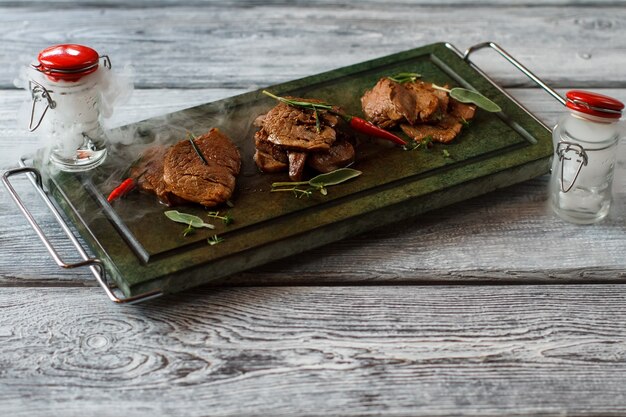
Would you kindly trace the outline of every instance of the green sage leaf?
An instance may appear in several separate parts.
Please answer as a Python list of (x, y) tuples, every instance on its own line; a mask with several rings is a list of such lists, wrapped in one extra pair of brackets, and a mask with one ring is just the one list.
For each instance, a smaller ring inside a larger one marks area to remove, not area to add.
[(348, 168), (340, 168), (329, 173), (321, 174), (309, 180), (309, 184), (314, 187), (322, 189), (328, 186), (336, 185), (342, 183), (358, 176), (362, 174), (362, 172), (354, 169)]
[(449, 95), (456, 100), (463, 103), (472, 103), (481, 108), (487, 111), (492, 112), (498, 112), (502, 111), (501, 107), (492, 101), (481, 94), (475, 91), (470, 90), (463, 88), (457, 87), (450, 90)]
[(182, 213), (176, 210), (171, 210), (164, 212), (166, 217), (175, 222), (182, 223), (195, 228), (199, 228), (206, 227), (204, 228), (214, 229), (214, 226), (211, 224), (205, 223), (200, 217), (186, 213)]

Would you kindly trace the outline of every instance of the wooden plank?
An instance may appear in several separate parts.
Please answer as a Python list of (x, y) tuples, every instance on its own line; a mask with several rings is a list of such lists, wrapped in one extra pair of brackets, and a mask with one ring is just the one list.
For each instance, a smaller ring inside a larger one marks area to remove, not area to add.
[[(378, 230), (334, 244), (221, 281), (214, 285), (284, 284), (398, 282), (590, 282), (623, 281), (625, 273), (622, 253), (626, 252), (626, 240), (623, 236), (626, 208), (625, 165), (619, 162), (616, 174), (614, 210), (605, 222), (589, 228), (570, 225), (553, 217), (546, 208), (547, 176), (450, 207), (383, 230)], [(6, 193), (0, 191), (0, 210), (3, 214), (3, 226), (0, 230), (0, 285), (95, 285), (87, 271), (67, 271), (57, 268)], [(231, 92), (223, 90), (137, 90), (131, 101), (121, 109), (119, 122), (132, 122), (147, 114), (154, 115), (198, 104), (198, 99), (216, 99)], [(59, 249), (69, 258), (74, 251), (25, 180), (17, 180), (16, 185)], [(537, 89), (514, 89), (513, 95), (549, 124), (553, 125), (562, 108), (551, 97)], [(0, 167), (9, 168), (20, 154), (17, 147), (23, 143), (37, 144), (33, 139), (9, 129), (0, 131)], [(20, 92), (8, 91), (0, 96), (0, 125), (9, 126), (14, 106), (20, 101)], [(626, 90), (597, 90), (609, 95), (625, 98)], [(626, 148), (621, 146), (620, 160), (626, 159)], [(21, 258), (16, 262), (15, 253)]]
[[(559, 6), (585, 6), (592, 4), (597, 7), (606, 7), (617, 6), (625, 4), (626, 0), (599, 0), (591, 2), (586, 0), (476, 0), (390, 0), (383, 3), (392, 6), (432, 6), (449, 7), (456, 10), (462, 7), (482, 6), (497, 7), (514, 5), (524, 7), (533, 7), (537, 8)], [(181, 2), (174, 0), (135, 0), (131, 2), (119, 0), (30, 0), (26, 1), (6, 0), (0, 0), (0, 5), (15, 7), (64, 7), (125, 8), (167, 7), (181, 7)], [(216, 6), (225, 7), (248, 7), (274, 5), (273, 6), (284, 6), (286, 2), (282, 0), (189, 0), (184, 2), (185, 7), (193, 6), (198, 8)], [(288, 5), (303, 7), (313, 7), (326, 6), (359, 9), (362, 5), (379, 6), (382, 0), (361, 0), (357, 3), (353, 4), (346, 2), (340, 5), (334, 0), (317, 0), (313, 2), (305, 0), (289, 0)]]
[(626, 293), (621, 285), (596, 286), (305, 287), (289, 288), (204, 289), (139, 306), (121, 309), (105, 301), (97, 289), (3, 289), (0, 293), (0, 365), (0, 408), (11, 417), (64, 416), (221, 415), (320, 415), (346, 416), (387, 414), (398, 415), (622, 415), (626, 410), (625, 311)]
[[(491, 3), (463, 8), (462, 13), (450, 7), (427, 5), (410, 8), (404, 3), (373, 2), (365, 6), (324, 3), (311, 5), (256, 2), (240, 5), (211, 2), (202, 7), (110, 7), (97, 3), (92, 7), (72, 7), (68, 3), (61, 14), (54, 6), (22, 7), (0, 5), (0, 40), (4, 46), (0, 58), (0, 88), (10, 88), (19, 69), (34, 59), (40, 50), (52, 44), (67, 42), (82, 42), (110, 55), (114, 64), (132, 63), (137, 69), (136, 82), (138, 86), (151, 88), (168, 87), (193, 88), (266, 86), (436, 42), (448, 41), (462, 48), (488, 40), (497, 41), (553, 86), (570, 86), (574, 79), (579, 86), (624, 87), (625, 39), (622, 29), (626, 23), (626, 10), (619, 2), (609, 6), (494, 7)], [(527, 86), (531, 83), (494, 53), (482, 52), (475, 59), (502, 83), (511, 86)], [(76, 22), (90, 29), (73, 31)]]

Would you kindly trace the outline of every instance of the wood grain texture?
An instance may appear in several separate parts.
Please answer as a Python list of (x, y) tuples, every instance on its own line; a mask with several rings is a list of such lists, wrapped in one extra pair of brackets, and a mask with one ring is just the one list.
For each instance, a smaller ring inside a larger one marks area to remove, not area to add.
[(626, 344), (626, 314), (623, 308), (626, 297), (623, 286), (428, 287), (324, 287), (221, 289), (206, 289), (123, 310), (103, 302), (96, 289), (39, 289), (35, 300), (27, 299), (20, 288), (0, 291), (0, 365), (0, 407), (13, 417), (62, 416), (228, 415), (457, 415), (620, 415), (626, 412)]
[[(546, 7), (528, 7), (524, 4), (496, 7), (489, 3), (463, 8), (461, 4), (442, 6), (381, 2), (360, 3), (302, 2), (293, 5), (289, 2), (231, 2), (223, 5), (219, 2), (203, 2), (201, 6), (162, 7), (159, 3), (139, 3), (142, 7), (106, 7), (106, 3), (80, 4), (57, 9), (54, 2), (48, 8), (42, 3), (32, 7), (0, 4), (0, 41), (4, 45), (0, 51), (0, 88), (11, 88), (19, 67), (32, 61), (40, 50), (52, 44), (68, 42), (82, 42), (110, 55), (115, 63), (131, 63), (138, 68), (136, 83), (143, 88), (206, 88), (266, 86), (436, 42), (448, 41), (463, 49), (471, 45), (489, 40), (499, 43), (554, 86), (570, 86), (574, 79), (581, 85), (599, 87), (624, 87), (626, 8), (618, 3), (606, 7), (562, 5)], [(480, 52), (475, 59), (486, 66), (500, 83), (511, 86), (527, 86), (531, 83), (494, 53)]]

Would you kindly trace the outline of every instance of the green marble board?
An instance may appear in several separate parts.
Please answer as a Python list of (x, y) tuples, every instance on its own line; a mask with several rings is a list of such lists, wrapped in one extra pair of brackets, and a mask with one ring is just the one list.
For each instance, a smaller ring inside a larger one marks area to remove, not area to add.
[[(270, 193), (271, 182), (287, 180), (286, 174), (263, 174), (258, 171), (253, 161), (255, 127), (252, 121), (277, 103), (259, 90), (152, 119), (122, 128), (114, 134), (125, 136), (127, 145), (113, 146), (106, 163), (91, 172), (80, 174), (60, 173), (49, 175), (48, 186), (55, 200), (72, 221), (97, 257), (103, 261), (108, 275), (128, 297), (157, 289), (167, 293), (176, 292), (365, 231), (541, 175), (549, 171), (552, 148), (549, 131), (518, 105), (507, 97), (445, 44), (438, 43), (267, 88), (275, 94), (316, 98), (342, 106), (349, 114), (362, 115), (359, 97), (381, 77), (401, 72), (419, 72), (426, 81), (476, 89), (500, 105), (504, 112), (494, 114), (479, 110), (476, 117), (453, 143), (408, 152), (396, 146), (361, 137), (355, 168), (364, 172), (359, 178), (330, 189), (326, 196), (316, 193), (309, 198), (296, 198), (290, 193)], [(194, 204), (177, 209), (205, 218), (216, 226), (215, 230), (201, 229), (189, 237), (182, 236), (185, 226), (168, 220), (163, 214), (168, 208), (158, 203), (155, 196), (134, 192), (112, 204), (105, 202), (110, 189), (123, 180), (122, 167), (129, 167), (142, 148), (156, 140), (173, 143), (185, 138), (186, 132), (200, 134), (215, 126), (230, 136), (242, 152), (242, 169), (232, 201), (233, 207), (218, 207), (223, 212), (228, 211), (235, 221), (230, 226), (206, 217), (207, 210)], [(207, 245), (207, 237), (217, 235), (225, 240), (216, 245)]]

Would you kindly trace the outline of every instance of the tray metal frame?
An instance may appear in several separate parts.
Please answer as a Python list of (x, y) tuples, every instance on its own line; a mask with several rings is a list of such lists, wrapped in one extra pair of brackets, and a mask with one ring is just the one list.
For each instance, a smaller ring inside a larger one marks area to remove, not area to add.
[[(91, 257), (74, 234), (43, 185), (41, 173), (35, 168), (27, 165), (26, 159), (20, 159), (18, 168), (8, 170), (3, 174), (2, 181), (10, 195), (57, 265), (65, 269), (88, 267), (91, 272), (110, 300), (116, 304), (133, 304), (153, 299), (161, 296), (164, 292), (159, 289), (127, 297), (108, 279), (102, 260), (96, 257)], [(82, 261), (71, 263), (65, 261), (61, 256), (34, 217), (11, 183), (10, 178), (18, 175), (25, 175), (29, 180), (42, 200), (50, 211), (63, 231), (77, 251)], [(448, 42), (444, 46), (453, 51), (488, 81), (500, 92), (512, 101), (542, 126), (549, 130), (547, 126), (518, 101), (501, 87), (479, 67), (470, 60), (470, 56), (476, 51), (486, 48), (490, 48), (495, 51), (555, 99), (564, 105), (566, 100), (529, 70), (510, 54), (494, 42), (484, 42), (469, 47), (464, 53)]]

